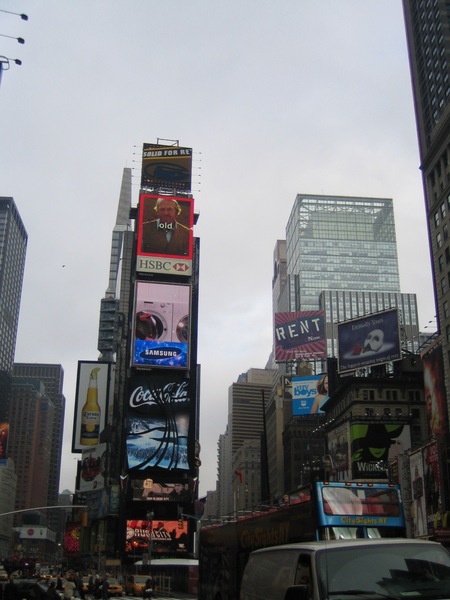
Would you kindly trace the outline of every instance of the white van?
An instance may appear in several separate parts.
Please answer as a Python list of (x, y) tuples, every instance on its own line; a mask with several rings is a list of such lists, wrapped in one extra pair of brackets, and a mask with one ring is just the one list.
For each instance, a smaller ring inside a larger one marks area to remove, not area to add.
[(251, 553), (243, 575), (240, 591), (240, 600), (356, 600), (379, 600), (383, 598), (394, 600), (403, 598), (435, 600), (450, 599), (450, 554), (439, 543), (420, 540), (399, 539), (345, 540), (312, 542), (284, 545), (257, 550)]

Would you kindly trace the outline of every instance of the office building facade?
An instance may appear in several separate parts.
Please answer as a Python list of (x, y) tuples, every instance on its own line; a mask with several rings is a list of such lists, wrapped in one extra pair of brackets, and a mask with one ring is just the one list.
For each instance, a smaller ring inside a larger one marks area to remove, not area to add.
[[(13, 384), (19, 384), (28, 380), (36, 380), (42, 383), (45, 397), (50, 401), (53, 407), (53, 417), (51, 426), (52, 430), (50, 454), (51, 458), (49, 468), (46, 506), (54, 506), (58, 504), (62, 448), (65, 411), (65, 405), (66, 401), (63, 392), (64, 372), (63, 367), (59, 364), (31, 363), (14, 363), (13, 370)], [(60, 519), (56, 511), (47, 513), (49, 526), (55, 530), (59, 528)]]
[(14, 358), (18, 325), (21, 296), (28, 236), (21, 218), (14, 201), (12, 197), (0, 197), (0, 348), (0, 421), (7, 421), (9, 410), (9, 394)]

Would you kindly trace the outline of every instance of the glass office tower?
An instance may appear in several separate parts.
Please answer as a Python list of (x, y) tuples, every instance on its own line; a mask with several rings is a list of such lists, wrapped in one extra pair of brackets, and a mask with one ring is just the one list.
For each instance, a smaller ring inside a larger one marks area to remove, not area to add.
[(0, 420), (7, 421), (9, 413), (9, 396), (15, 351), (25, 262), (27, 243), (28, 236), (14, 201), (12, 197), (0, 197), (0, 348)]
[(298, 194), (286, 228), (287, 266), (289, 279), (290, 311), (319, 309), (320, 294), (324, 290), (357, 290), (390, 292), (399, 293), (400, 289), (393, 205), (392, 199), (358, 198), (331, 196), (318, 196)]

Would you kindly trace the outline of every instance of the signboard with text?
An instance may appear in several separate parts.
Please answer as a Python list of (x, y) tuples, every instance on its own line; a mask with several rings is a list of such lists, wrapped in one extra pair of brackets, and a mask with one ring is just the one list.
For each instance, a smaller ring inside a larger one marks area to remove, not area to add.
[(323, 311), (296, 311), (298, 312), (275, 313), (274, 326), (275, 324), (275, 360), (278, 362), (322, 359), (326, 358), (325, 316)]

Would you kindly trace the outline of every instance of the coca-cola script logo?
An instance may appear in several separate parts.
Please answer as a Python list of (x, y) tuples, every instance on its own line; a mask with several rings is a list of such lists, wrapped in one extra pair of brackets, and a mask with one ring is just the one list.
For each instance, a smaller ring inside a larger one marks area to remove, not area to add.
[(164, 401), (171, 402), (178, 402), (185, 401), (188, 397), (188, 382), (171, 382), (161, 387), (156, 387), (152, 389), (146, 388), (142, 385), (135, 388), (131, 393), (129, 403), (130, 407), (137, 408), (146, 405), (150, 405), (159, 404)]

